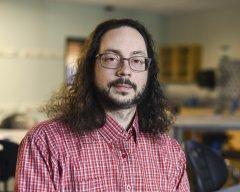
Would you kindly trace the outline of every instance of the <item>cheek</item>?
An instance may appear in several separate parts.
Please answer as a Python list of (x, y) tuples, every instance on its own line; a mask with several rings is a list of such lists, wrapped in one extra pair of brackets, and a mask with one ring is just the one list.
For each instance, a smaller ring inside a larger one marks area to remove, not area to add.
[(110, 80), (110, 75), (107, 70), (103, 70), (98, 68), (99, 67), (95, 67), (95, 84), (98, 86), (102, 87), (106, 87)]
[(146, 86), (148, 77), (148, 72), (144, 72), (143, 74), (137, 74), (136, 79), (135, 77), (135, 82), (138, 86), (140, 90), (141, 88)]

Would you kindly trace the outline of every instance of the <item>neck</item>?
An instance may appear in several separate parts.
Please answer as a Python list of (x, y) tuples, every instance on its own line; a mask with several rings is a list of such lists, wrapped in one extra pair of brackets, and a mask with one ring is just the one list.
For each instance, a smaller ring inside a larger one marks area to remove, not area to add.
[(126, 130), (129, 128), (133, 120), (135, 112), (136, 112), (136, 107), (133, 107), (128, 109), (124, 109), (113, 111), (107, 111), (107, 114), (112, 118), (120, 125)]

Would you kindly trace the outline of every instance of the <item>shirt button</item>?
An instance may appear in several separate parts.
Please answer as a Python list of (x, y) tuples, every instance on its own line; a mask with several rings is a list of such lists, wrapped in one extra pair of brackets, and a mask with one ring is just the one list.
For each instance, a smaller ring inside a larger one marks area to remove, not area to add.
[(131, 186), (129, 185), (126, 186), (126, 191), (131, 191)]
[(122, 153), (122, 158), (124, 158), (124, 160), (127, 156), (127, 154), (126, 153)]

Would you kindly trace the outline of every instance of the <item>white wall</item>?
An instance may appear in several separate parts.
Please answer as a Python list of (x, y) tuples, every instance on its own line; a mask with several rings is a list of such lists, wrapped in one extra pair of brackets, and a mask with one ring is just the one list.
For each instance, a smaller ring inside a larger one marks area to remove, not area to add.
[(213, 68), (217, 67), (218, 63), (221, 53), (221, 45), (230, 45), (230, 55), (235, 58), (240, 58), (240, 24), (239, 20), (240, 16), (239, 8), (235, 8), (233, 9), (214, 11), (209, 11), (197, 13), (193, 13), (185, 15), (170, 17), (168, 20), (168, 33), (167, 40), (168, 44), (181, 44), (198, 43), (202, 45), (203, 49), (203, 55), (202, 68)]
[(2, 0), (0, 3), (0, 87), (1, 91), (0, 98), (0, 113), (2, 108), (20, 108), (23, 106), (35, 106), (48, 99), (52, 91), (57, 88), (59, 84), (63, 82), (64, 78), (64, 68), (63, 59), (65, 39), (70, 36), (79, 37), (87, 37), (97, 24), (102, 21), (109, 18), (124, 17), (130, 17), (142, 21), (153, 35), (154, 39), (160, 43), (164, 42), (166, 33), (165, 20), (157, 14), (139, 11), (125, 10), (116, 10), (112, 13), (104, 11), (102, 7), (96, 7), (83, 5), (75, 3), (56, 3), (55, 1), (35, 0)]

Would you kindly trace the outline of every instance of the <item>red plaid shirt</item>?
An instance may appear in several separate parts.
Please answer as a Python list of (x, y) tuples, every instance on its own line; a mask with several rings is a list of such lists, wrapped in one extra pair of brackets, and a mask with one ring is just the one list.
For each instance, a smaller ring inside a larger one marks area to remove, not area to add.
[(15, 191), (22, 192), (51, 192), (55, 191), (68, 192), (96, 191), (101, 192), (135, 191), (158, 192), (189, 192), (189, 185), (186, 170), (186, 162), (184, 153), (177, 142), (166, 135), (162, 134), (159, 139), (153, 139), (147, 134), (139, 132), (137, 116), (128, 132), (124, 130), (108, 115), (105, 125), (101, 128), (88, 134), (81, 136), (76, 133), (71, 132), (69, 127), (60, 122), (50, 120), (39, 124), (27, 134), (21, 144), (18, 158), (15, 183)]

